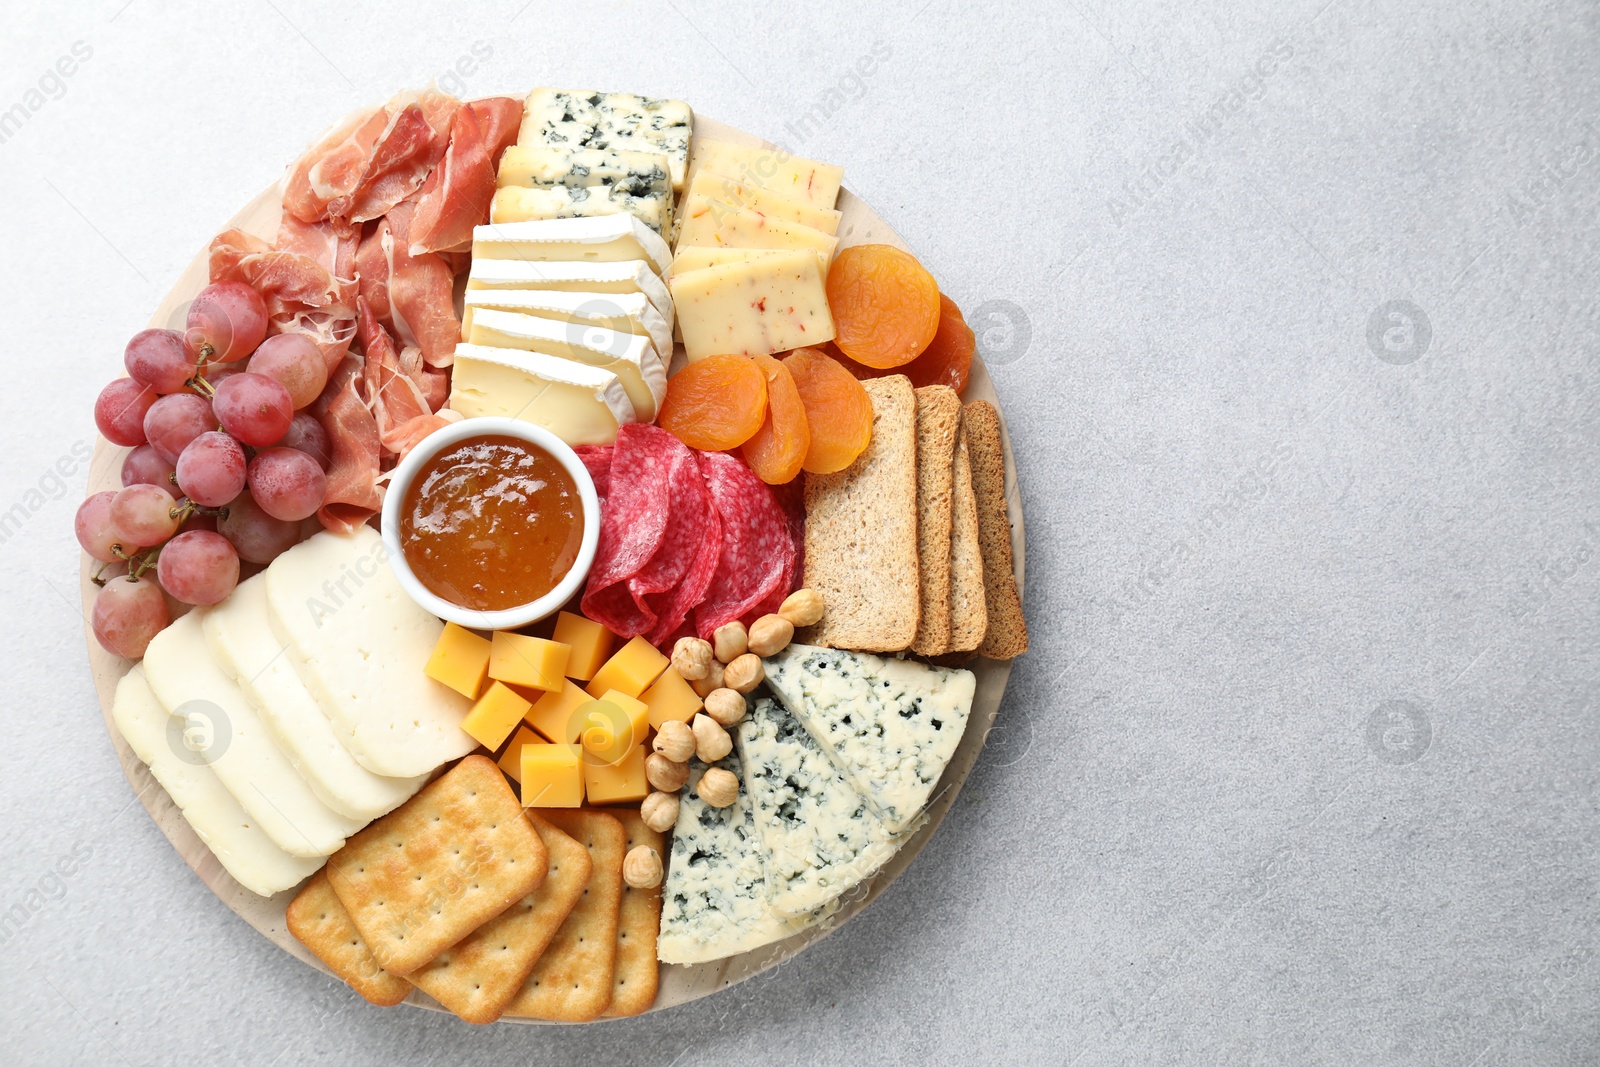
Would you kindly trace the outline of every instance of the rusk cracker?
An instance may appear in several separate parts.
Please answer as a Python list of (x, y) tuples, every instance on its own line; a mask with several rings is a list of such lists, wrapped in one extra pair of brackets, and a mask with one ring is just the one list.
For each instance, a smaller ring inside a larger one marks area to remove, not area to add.
[(982, 641), (987, 628), (984, 576), (976, 499), (964, 426), (958, 434), (953, 466), (953, 506), (951, 552), (951, 629), (949, 651), (955, 653), (972, 653)]
[(906, 375), (893, 375), (861, 382), (873, 405), (872, 439), (863, 453), (845, 470), (831, 474), (805, 476), (805, 584), (821, 594), (827, 609), (821, 622), (795, 635), (802, 643), (876, 652), (895, 652), (908, 648), (916, 636), (920, 617), (915, 392)]
[(621, 823), (608, 812), (591, 809), (550, 809), (543, 814), (554, 825), (587, 847), (593, 864), (590, 878), (580, 899), (506, 1011), (507, 1015), (567, 1022), (589, 1021), (599, 1017), (611, 1002), (615, 974), (622, 881), (621, 871), (627, 840)]
[(933, 385), (915, 389), (918, 528), (921, 612), (917, 635), (910, 648), (917, 654), (931, 656), (951, 651), (951, 601), (952, 522), (954, 455), (961, 422), (961, 401), (949, 386)]
[(288, 905), (286, 919), (288, 931), (356, 992), (372, 1004), (382, 1007), (395, 1006), (410, 994), (410, 984), (405, 980), (387, 972), (380, 966), (329, 883), (325, 871), (318, 871)]
[(546, 849), (496, 765), (489, 758), (472, 754), (401, 807), (352, 837), (327, 863), (328, 879), (381, 966), (393, 974), (409, 975), (541, 885), (547, 869)]
[[(659, 981), (659, 965), (656, 952), (662, 909), (662, 887), (643, 889), (624, 884), (620, 907), (615, 979), (610, 1007), (603, 1013), (607, 1018), (640, 1015), (655, 1002)], [(642, 845), (654, 849), (664, 862), (668, 854), (667, 834), (647, 828), (637, 810), (616, 809), (614, 814), (622, 823), (626, 835), (625, 852)]]
[(544, 845), (550, 861), (544, 884), (407, 978), (411, 982), (468, 1023), (493, 1023), (511, 1002), (581, 896), (589, 881), (592, 865), (587, 848), (531, 811), (526, 814)]
[(984, 639), (977, 649), (979, 656), (1005, 661), (1027, 652), (1028, 636), (1014, 573), (1010, 522), (1004, 492), (1005, 469), (1001, 425), (998, 411), (986, 401), (975, 401), (965, 407), (964, 420), (978, 514), (986, 598), (987, 627)]

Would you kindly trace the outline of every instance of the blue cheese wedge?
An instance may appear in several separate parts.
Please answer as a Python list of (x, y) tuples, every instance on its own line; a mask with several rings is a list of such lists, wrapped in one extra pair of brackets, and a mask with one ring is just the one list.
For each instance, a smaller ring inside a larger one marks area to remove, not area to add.
[(671, 233), (671, 195), (650, 194), (642, 196), (631, 195), (622, 187), (572, 187), (559, 185), (547, 187), (508, 186), (498, 189), (491, 202), (490, 219), (492, 224), (628, 215), (634, 216), (657, 233)]
[(937, 667), (918, 662), (798, 644), (765, 661), (766, 680), (771, 689), (828, 753), (850, 783), (884, 819), (890, 831), (905, 831), (927, 804), (964, 731), (975, 692), (975, 677), (970, 671)]
[(830, 902), (872, 875), (893, 855), (900, 842), (797, 719), (778, 701), (762, 696), (737, 728), (736, 739), (754, 823), (765, 847), (769, 901), (777, 911), (790, 914), (808, 912)]
[[(661, 962), (681, 964), (703, 963), (750, 951), (793, 935), (832, 914), (836, 907), (825, 907), (799, 918), (777, 913), (768, 900), (764, 849), (755, 825), (749, 800), (743, 788), (733, 805), (720, 809), (709, 806), (695, 792), (707, 765), (693, 759), (686, 790), (682, 793), (665, 882), (657, 954)], [(738, 777), (741, 769), (736, 755), (718, 762)]]
[(659, 195), (670, 197), (672, 192), (669, 160), (666, 154), (628, 151), (616, 152), (584, 148), (512, 145), (501, 157), (496, 186), (543, 186), (602, 187), (620, 189), (633, 196)]
[(538, 87), (526, 98), (523, 121), (518, 138), (518, 145), (659, 153), (668, 156), (673, 190), (682, 190), (685, 181), (693, 122), (692, 110), (685, 101), (643, 97), (627, 93), (601, 93), (590, 90), (566, 90)]

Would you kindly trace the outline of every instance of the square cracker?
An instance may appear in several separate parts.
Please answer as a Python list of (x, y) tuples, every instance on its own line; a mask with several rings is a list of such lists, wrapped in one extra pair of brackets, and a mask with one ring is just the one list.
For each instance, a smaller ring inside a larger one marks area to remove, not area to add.
[(621, 823), (608, 812), (591, 809), (550, 809), (543, 814), (552, 823), (588, 848), (593, 865), (590, 878), (580, 899), (506, 1011), (507, 1015), (567, 1022), (591, 1021), (610, 1005), (614, 983), (622, 883), (621, 871), (627, 840)]
[(919, 655), (940, 655), (951, 650), (951, 583), (954, 458), (961, 421), (961, 400), (949, 386), (933, 385), (915, 389), (918, 530), (921, 612), (917, 633), (910, 648)]
[(1015, 577), (1011, 538), (1012, 532), (1005, 496), (1005, 467), (1002, 426), (997, 409), (986, 401), (974, 401), (964, 408), (964, 424), (978, 513), (980, 545), (984, 567), (987, 625), (985, 636), (976, 651), (980, 656), (1007, 661), (1028, 651), (1028, 634)]
[(328, 881), (325, 871), (319, 870), (289, 904), (286, 919), (289, 932), (361, 996), (374, 1005), (385, 1007), (397, 1005), (410, 994), (410, 986), (407, 981), (387, 972), (379, 965)]
[(917, 635), (921, 608), (918, 540), (916, 396), (909, 379), (903, 374), (862, 381), (873, 408), (871, 439), (866, 449), (842, 472), (805, 476), (805, 584), (820, 593), (827, 607), (821, 623), (798, 632), (797, 642), (872, 652), (895, 652), (908, 648)]
[(951, 615), (950, 652), (971, 653), (982, 642), (987, 628), (985, 589), (977, 507), (964, 426), (958, 435), (953, 467), (953, 499), (950, 597)]
[[(604, 1014), (607, 1018), (639, 1015), (654, 1003), (659, 984), (659, 966), (656, 951), (662, 908), (662, 891), (660, 885), (649, 890), (623, 885), (620, 909), (616, 971), (611, 1004)], [(639, 845), (653, 848), (665, 861), (667, 854), (667, 834), (647, 828), (637, 810), (619, 809), (613, 813), (622, 823), (627, 838), (625, 848), (628, 852)]]
[(495, 1022), (510, 1003), (588, 885), (592, 864), (587, 848), (534, 813), (526, 814), (545, 846), (549, 859), (548, 872), (543, 884), (406, 979), (467, 1022), (481, 1024)]
[(546, 876), (547, 850), (497, 766), (489, 758), (472, 754), (396, 810), (356, 834), (327, 863), (328, 880), (382, 968), (402, 976), (415, 971), (539, 886)]

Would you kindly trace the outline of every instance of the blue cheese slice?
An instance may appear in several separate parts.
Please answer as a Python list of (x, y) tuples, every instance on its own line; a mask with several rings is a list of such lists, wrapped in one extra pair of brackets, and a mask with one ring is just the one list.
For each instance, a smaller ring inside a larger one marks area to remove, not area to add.
[(876, 872), (894, 853), (900, 842), (799, 721), (779, 702), (763, 696), (737, 728), (736, 740), (754, 821), (765, 847), (768, 899), (777, 911), (790, 914), (808, 912), (832, 901)]
[(692, 109), (682, 100), (648, 98), (627, 93), (601, 93), (590, 90), (564, 90), (544, 87), (533, 90), (525, 100), (524, 117), (518, 136), (518, 145), (659, 153), (668, 156), (673, 190), (681, 190), (685, 182), (693, 122)]
[(616, 152), (585, 148), (513, 145), (507, 148), (500, 161), (496, 186), (558, 186), (619, 188), (634, 196), (657, 194), (670, 197), (672, 190), (668, 156), (660, 153), (626, 151)]
[(937, 667), (918, 662), (797, 644), (765, 661), (766, 680), (773, 691), (828, 753), (852, 786), (882, 815), (890, 831), (905, 831), (924, 807), (964, 733), (975, 691), (975, 677), (970, 671)]
[[(717, 810), (695, 795), (700, 778), (709, 767), (692, 759), (687, 787), (682, 794), (665, 882), (657, 954), (662, 963), (698, 964), (757, 949), (800, 932), (837, 911), (836, 905), (821, 908), (800, 918), (780, 914), (769, 904), (764, 851), (744, 789), (732, 805)], [(741, 773), (738, 757), (731, 755), (719, 763), (737, 776)]]
[(573, 187), (558, 185), (546, 187), (505, 186), (497, 190), (491, 202), (490, 219), (492, 224), (630, 215), (644, 223), (657, 233), (668, 234), (672, 231), (671, 195), (651, 194), (636, 197), (620, 186)]

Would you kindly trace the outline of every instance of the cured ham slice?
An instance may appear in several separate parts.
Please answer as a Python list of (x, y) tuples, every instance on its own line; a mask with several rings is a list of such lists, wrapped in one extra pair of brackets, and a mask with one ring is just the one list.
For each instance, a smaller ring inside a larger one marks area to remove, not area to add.
[(358, 335), (363, 352), (362, 391), (375, 423), (381, 447), (388, 452), (401, 456), (425, 436), (448, 421), (433, 413), (421, 386), (423, 367), (421, 352), (413, 347), (398, 352), (393, 341), (363, 299), (358, 298), (360, 312)]
[(337, 367), (354, 336), (356, 285), (353, 278), (338, 278), (333, 269), (346, 253), (346, 246), (322, 244), (331, 259), (326, 264), (306, 253), (315, 236), (311, 231), (290, 227), (290, 248), (276, 248), (259, 238), (234, 228), (215, 237), (210, 248), (209, 281), (241, 281), (257, 289), (267, 306), (271, 333), (296, 332), (306, 333), (321, 349), (331, 368)]
[(361, 294), (381, 324), (403, 344), (419, 347), (426, 365), (436, 368), (449, 367), (461, 332), (453, 301), (454, 272), (441, 257), (429, 253), (414, 257), (409, 251), (409, 236), (416, 203), (409, 201), (399, 204), (384, 217), (373, 224), (355, 256)]
[(286, 181), (283, 200), (285, 211), (303, 222), (314, 223), (327, 218), (329, 204), (336, 199), (351, 195), (361, 183), (374, 147), (388, 124), (388, 114), (384, 106), (356, 112), (345, 118), (302, 155), (291, 168)]
[(501, 154), (516, 138), (523, 109), (522, 102), (511, 98), (492, 98), (463, 105), (455, 114), (448, 150), (423, 185), (411, 231), (411, 254), (458, 250), (470, 247), (473, 228), (487, 221), (496, 183), (496, 165)]
[(327, 470), (327, 486), (318, 519), (327, 530), (350, 533), (383, 508), (383, 488), (379, 484), (381, 443), (376, 419), (356, 391), (364, 369), (362, 361), (352, 356), (342, 361), (319, 398), (310, 409), (328, 435), (332, 457)]

